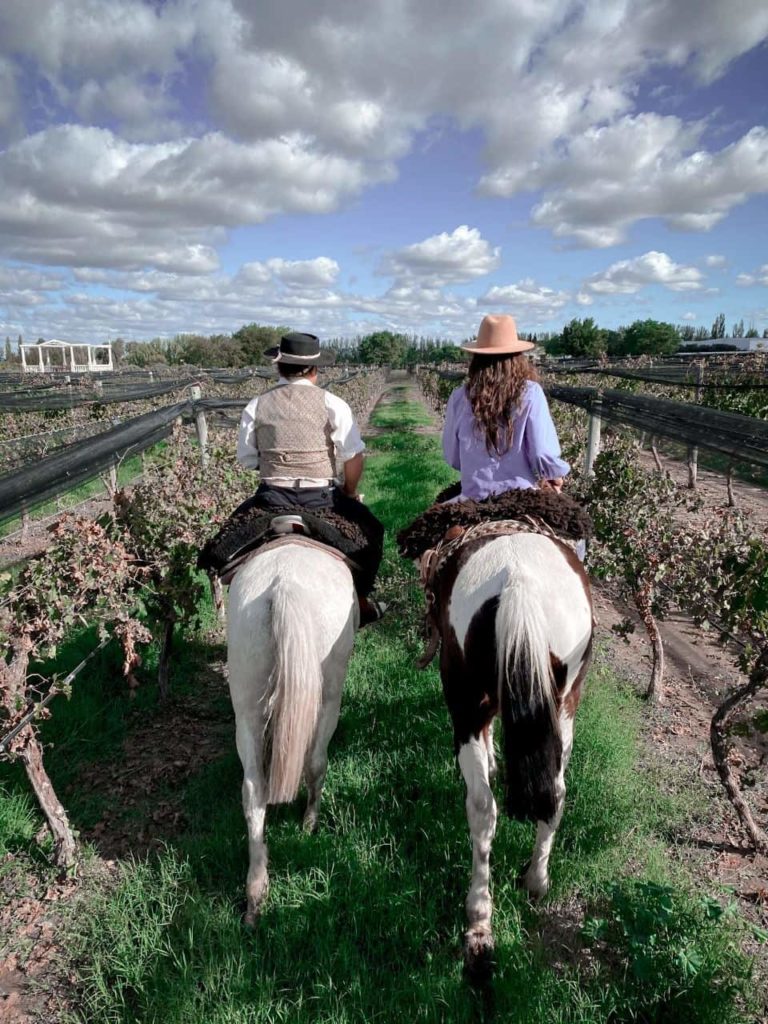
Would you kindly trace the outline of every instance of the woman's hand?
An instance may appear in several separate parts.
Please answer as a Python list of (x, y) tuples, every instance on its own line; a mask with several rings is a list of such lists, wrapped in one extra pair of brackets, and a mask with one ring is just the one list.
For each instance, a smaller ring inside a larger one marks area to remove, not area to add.
[(557, 478), (546, 479), (542, 479), (539, 484), (540, 488), (546, 490), (551, 490), (558, 493), (562, 492), (564, 481), (564, 477), (555, 477)]

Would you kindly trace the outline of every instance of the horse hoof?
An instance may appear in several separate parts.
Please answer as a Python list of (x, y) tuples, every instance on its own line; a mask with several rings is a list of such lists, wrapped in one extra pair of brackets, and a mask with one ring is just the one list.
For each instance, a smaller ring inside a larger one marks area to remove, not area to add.
[(318, 825), (318, 817), (317, 812), (308, 812), (304, 815), (302, 826), (305, 833), (309, 834), (313, 834), (317, 831)]
[(535, 902), (545, 897), (549, 888), (548, 880), (543, 886), (539, 883), (534, 882), (529, 878), (530, 872), (530, 861), (522, 869), (518, 875), (515, 882), (516, 887), (524, 890), (531, 901)]
[(465, 972), (471, 983), (478, 984), (487, 983), (493, 975), (495, 967), (494, 949), (495, 945), (492, 933), (486, 929), (476, 929), (467, 931), (464, 938), (464, 954)]

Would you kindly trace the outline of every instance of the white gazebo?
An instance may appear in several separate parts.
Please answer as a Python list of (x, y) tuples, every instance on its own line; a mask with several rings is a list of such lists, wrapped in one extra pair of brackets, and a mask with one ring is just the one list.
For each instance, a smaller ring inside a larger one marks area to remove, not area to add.
[[(111, 342), (100, 344), (71, 343), (56, 339), (52, 339), (34, 344), (20, 344), (20, 349), (23, 372), (59, 372), (82, 373), (114, 370)], [(99, 362), (95, 353), (100, 351), (104, 351), (108, 354), (105, 362)], [(84, 352), (86, 361), (81, 361)]]

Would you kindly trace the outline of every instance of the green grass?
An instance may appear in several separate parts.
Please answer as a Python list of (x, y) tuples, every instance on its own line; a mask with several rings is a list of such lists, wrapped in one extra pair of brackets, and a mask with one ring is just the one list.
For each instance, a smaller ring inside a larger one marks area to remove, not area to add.
[[(737, 949), (734, 927), (691, 890), (690, 884), (671, 868), (662, 836), (680, 810), (658, 792), (638, 766), (639, 704), (604, 669), (593, 670), (578, 718), (565, 815), (552, 858), (553, 893), (541, 906), (532, 906), (512, 882), (530, 853), (534, 826), (500, 820), (492, 858), (498, 967), (492, 990), (476, 991), (462, 979), (460, 946), (471, 857), (461, 779), (453, 758), (451, 731), (435, 667), (420, 673), (413, 666), (420, 649), (420, 597), (413, 568), (397, 557), (392, 537), (455, 476), (439, 458), (439, 438), (407, 432), (428, 418), (403, 396), (378, 410), (373, 425), (398, 428), (369, 440), (377, 456), (366, 463), (365, 498), (388, 528), (380, 594), (391, 603), (391, 615), (357, 638), (337, 734), (333, 740), (319, 831), (311, 837), (301, 832), (301, 803), (268, 812), (271, 892), (258, 928), (248, 933), (239, 921), (248, 852), (239, 794), (241, 774), (233, 742), (172, 795), (187, 818), (187, 830), (156, 857), (122, 863), (116, 883), (86, 885), (64, 928), (78, 975), (76, 1018), (81, 1021), (229, 1024), (287, 1022), (514, 1021), (518, 1024), (617, 1024), (631, 1021), (736, 1024), (754, 1019), (742, 1005), (750, 967)], [(152, 692), (140, 693), (140, 708), (92, 683), (49, 723), (57, 742), (49, 762), (57, 784), (74, 785), (82, 767), (119, 758), (123, 739), (151, 713)], [(12, 795), (0, 805), (0, 850), (28, 847), (35, 818), (12, 784)], [(66, 798), (76, 820), (87, 821), (100, 811), (76, 784)], [(188, 649), (173, 684), (184, 700), (183, 676), (204, 651)]]

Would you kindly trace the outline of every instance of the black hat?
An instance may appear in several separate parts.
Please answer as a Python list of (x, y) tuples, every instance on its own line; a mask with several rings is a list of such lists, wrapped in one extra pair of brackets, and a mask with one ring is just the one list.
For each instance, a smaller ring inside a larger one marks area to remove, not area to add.
[(274, 362), (310, 366), (326, 366), (334, 363), (336, 356), (334, 352), (321, 349), (319, 339), (315, 336), (307, 333), (293, 332), (282, 337), (279, 346), (268, 349), (263, 354)]

